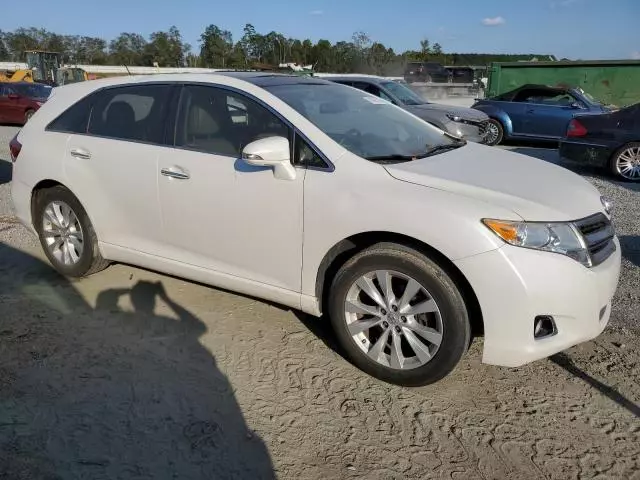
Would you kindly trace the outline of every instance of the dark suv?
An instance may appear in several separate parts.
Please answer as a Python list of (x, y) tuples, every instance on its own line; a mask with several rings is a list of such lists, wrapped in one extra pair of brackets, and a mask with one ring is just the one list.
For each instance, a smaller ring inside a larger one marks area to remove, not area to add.
[(449, 82), (450, 74), (442, 65), (436, 62), (409, 62), (406, 66), (404, 76), (404, 78), (407, 83), (418, 82), (426, 82), (445, 83)]

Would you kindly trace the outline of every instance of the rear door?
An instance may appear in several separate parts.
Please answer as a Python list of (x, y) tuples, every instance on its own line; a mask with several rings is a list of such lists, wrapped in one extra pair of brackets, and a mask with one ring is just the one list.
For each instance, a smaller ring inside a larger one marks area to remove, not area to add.
[(8, 90), (4, 85), (0, 84), (0, 122), (8, 122), (7, 116), (8, 98)]
[(4, 122), (13, 123), (22, 123), (24, 120), (24, 113), (21, 109), (21, 98), (13, 87), (5, 83), (0, 93), (0, 116)]
[(165, 124), (173, 90), (172, 86), (164, 84), (140, 84), (105, 89), (91, 96), (90, 118), (85, 134), (71, 134), (68, 139), (65, 161), (66, 175), (89, 215), (101, 241), (105, 243), (154, 255), (160, 255), (162, 251), (162, 222), (159, 208), (157, 184), (158, 159), (164, 148)]

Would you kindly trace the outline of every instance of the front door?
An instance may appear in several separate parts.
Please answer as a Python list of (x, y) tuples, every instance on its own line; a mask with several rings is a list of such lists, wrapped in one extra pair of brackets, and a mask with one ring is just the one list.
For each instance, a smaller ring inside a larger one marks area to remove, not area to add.
[(559, 94), (552, 92), (545, 95), (539, 94), (534, 97), (528, 98), (525, 104), (526, 118), (526, 132), (535, 136), (551, 138), (560, 138), (565, 136), (568, 124), (572, 117), (576, 112), (576, 104), (578, 100), (568, 93), (563, 93)]
[(111, 88), (98, 92), (88, 100), (92, 104), (90, 118), (86, 133), (69, 135), (66, 145), (65, 172), (89, 215), (101, 241), (108, 244), (154, 255), (162, 255), (163, 233), (158, 198), (157, 175), (159, 157), (163, 149), (166, 114), (168, 110), (172, 87), (165, 85), (144, 84), (132, 86)]
[(220, 87), (197, 85), (185, 85), (181, 93), (175, 128), (175, 149), (164, 151), (160, 157), (157, 179), (167, 246), (167, 256), (183, 263), (297, 292), (300, 291), (302, 260), (303, 186), (305, 169), (297, 169), (295, 180), (282, 180), (275, 178), (271, 169), (250, 166), (240, 159), (242, 148), (253, 140), (270, 136), (293, 137), (290, 128), (272, 112), (252, 99)]

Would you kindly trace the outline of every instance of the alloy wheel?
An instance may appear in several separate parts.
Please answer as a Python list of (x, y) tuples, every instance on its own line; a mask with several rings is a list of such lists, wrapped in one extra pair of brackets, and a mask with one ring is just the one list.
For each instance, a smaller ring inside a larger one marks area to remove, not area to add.
[(440, 310), (434, 299), (423, 285), (410, 276), (390, 270), (380, 270), (364, 274), (354, 282), (347, 293), (344, 308), (347, 328), (352, 338), (361, 350), (373, 360), (380, 364), (393, 369), (406, 370), (423, 366), (433, 358), (443, 340), (443, 325)]
[(496, 124), (492, 122), (488, 122), (486, 126), (485, 143), (491, 145), (495, 143), (498, 139), (500, 134), (499, 128)]
[(616, 159), (616, 169), (619, 174), (626, 179), (631, 180), (640, 180), (640, 146), (632, 146), (625, 149), (619, 153)]
[(81, 225), (76, 214), (69, 205), (62, 201), (57, 200), (48, 204), (44, 210), (42, 221), (42, 227), (43, 237), (50, 254), (59, 262), (64, 265), (69, 266), (73, 265), (79, 262), (84, 249), (84, 236)]

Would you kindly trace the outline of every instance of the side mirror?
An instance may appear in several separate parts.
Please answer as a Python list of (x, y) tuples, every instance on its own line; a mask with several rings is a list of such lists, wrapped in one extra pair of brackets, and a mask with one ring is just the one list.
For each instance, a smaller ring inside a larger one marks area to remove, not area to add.
[(291, 163), (289, 140), (284, 137), (274, 136), (257, 140), (246, 145), (242, 151), (242, 158), (248, 165), (274, 168), (274, 177), (284, 180), (293, 180), (297, 177), (295, 169)]
[(12, 100), (16, 100), (19, 99), (19, 95), (15, 94), (16, 93), (12, 93), (8, 95), (8, 99)]

